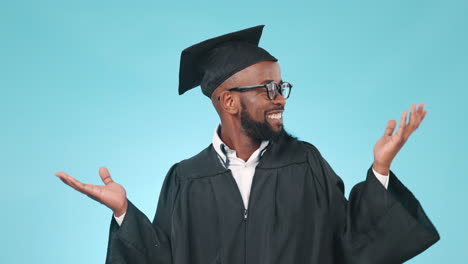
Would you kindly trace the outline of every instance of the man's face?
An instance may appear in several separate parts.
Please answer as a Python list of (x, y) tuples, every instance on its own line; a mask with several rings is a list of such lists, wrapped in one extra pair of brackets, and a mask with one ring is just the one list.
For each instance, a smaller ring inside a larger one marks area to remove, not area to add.
[[(273, 101), (269, 99), (265, 88), (259, 88), (239, 93), (241, 105), (241, 114), (240, 119), (242, 128), (247, 135), (252, 138), (259, 141), (266, 140), (270, 140), (274, 141), (284, 134), (282, 113), (283, 113), (286, 102), (283, 96), (279, 94)], [(266, 61), (258, 63), (247, 68), (242, 71), (242, 75), (238, 79), (238, 86), (247, 86), (264, 84), (273, 81), (281, 83), (281, 75), (279, 66), (276, 62)]]
[(266, 140), (273, 141), (277, 141), (281, 136), (285, 134), (285, 132), (282, 124), (280, 125), (272, 126), (268, 121), (268, 116), (262, 121), (258, 121), (254, 120), (247, 109), (246, 105), (241, 101), (242, 106), (241, 115), (241, 124), (243, 129), (248, 136), (253, 139), (260, 141)]

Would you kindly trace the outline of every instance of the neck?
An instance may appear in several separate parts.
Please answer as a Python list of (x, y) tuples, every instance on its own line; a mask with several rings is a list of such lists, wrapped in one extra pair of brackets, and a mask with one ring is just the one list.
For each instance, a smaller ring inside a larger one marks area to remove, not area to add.
[(261, 142), (253, 139), (246, 135), (240, 125), (236, 126), (228, 124), (221, 124), (221, 130), (219, 134), (222, 141), (231, 149), (236, 150), (237, 157), (245, 161), (249, 159), (253, 152), (255, 152), (260, 146)]

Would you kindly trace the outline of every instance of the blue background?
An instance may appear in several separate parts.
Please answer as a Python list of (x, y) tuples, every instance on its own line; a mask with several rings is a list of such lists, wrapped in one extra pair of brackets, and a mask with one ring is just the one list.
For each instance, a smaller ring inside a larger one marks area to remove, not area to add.
[(387, 120), (400, 118), (401, 112), (413, 103), (425, 102), (429, 111), (424, 121), (397, 156), (391, 168), (419, 199), (441, 234), (442, 240), (408, 263), (462, 263), (468, 258), (466, 220), (468, 216), (464, 191), (468, 183), (466, 171), (467, 143), (466, 111), (468, 58), (468, 5), (466, 1), (251, 1), (198, 1), (194, 2), (122, 1), (29, 1), (17, 0), (0, 2), (0, 170), (1, 184), (0, 263), (104, 263), (111, 214), (110, 210), (66, 186), (53, 174), (64, 170), (84, 182), (99, 184), (98, 167), (107, 166), (116, 181), (125, 185), (129, 198), (152, 219), (163, 178), (172, 164), (197, 153), (209, 144), (215, 127), (219, 120), (209, 101), (197, 88), (181, 97), (177, 95), (179, 58), (182, 49), (208, 38), (260, 24), (266, 24), (261, 45), (279, 59), (284, 79), (294, 83), (294, 88), (286, 106), (285, 125), (295, 135), (316, 145), (345, 182), (348, 192), (353, 185), (362, 180), (372, 161), (373, 145), (383, 133)]

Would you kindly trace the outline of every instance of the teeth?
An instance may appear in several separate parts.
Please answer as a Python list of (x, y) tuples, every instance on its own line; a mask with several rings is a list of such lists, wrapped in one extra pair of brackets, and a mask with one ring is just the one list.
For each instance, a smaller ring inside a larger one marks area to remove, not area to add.
[(277, 114), (272, 114), (268, 115), (268, 118), (273, 119), (281, 119), (282, 117), (282, 113), (275, 113)]

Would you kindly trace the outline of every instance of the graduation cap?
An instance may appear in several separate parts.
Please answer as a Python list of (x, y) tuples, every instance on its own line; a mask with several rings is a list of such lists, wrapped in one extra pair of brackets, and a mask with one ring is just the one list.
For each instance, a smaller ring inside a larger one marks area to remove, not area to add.
[(278, 60), (258, 45), (264, 26), (260, 25), (209, 39), (184, 49), (181, 54), (181, 58), (179, 76), (179, 96), (187, 91), (200, 85), (203, 93), (209, 98), (211, 95), (216, 88), (231, 76), (245, 68), (262, 61), (276, 61)]

